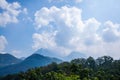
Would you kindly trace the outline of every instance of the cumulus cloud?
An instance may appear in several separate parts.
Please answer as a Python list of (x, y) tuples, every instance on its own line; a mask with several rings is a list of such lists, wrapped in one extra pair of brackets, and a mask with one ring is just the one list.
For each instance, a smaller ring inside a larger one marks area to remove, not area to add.
[(2, 52), (5, 48), (8, 42), (7, 41), (5, 37), (1, 35), (0, 38), (0, 51)]
[[(82, 10), (76, 7), (70, 7), (64, 6), (60, 8), (58, 8), (54, 6), (50, 7), (51, 8), (44, 7), (37, 11), (36, 10), (35, 16), (35, 20), (36, 28), (39, 33), (37, 33), (33, 34), (33, 39), (34, 43), (33, 48), (39, 49), (41, 47), (50, 49), (55, 50), (58, 52), (59, 52), (62, 50), (61, 54), (62, 52), (64, 56), (69, 54), (70, 52), (75, 51), (82, 52), (86, 54), (88, 56), (92, 55), (93, 56), (109, 55), (118, 54), (119, 50), (118, 48), (119, 46), (120, 45), (116, 44), (120, 42), (119, 36), (120, 28), (119, 29), (120, 25), (119, 24), (115, 24), (110, 21), (106, 21), (105, 23), (102, 23), (96, 20), (95, 18), (91, 18), (87, 20), (82, 20)], [(116, 46), (117, 46), (117, 48), (113, 48)], [(111, 49), (115, 49), (113, 50), (111, 52)], [(113, 42), (114, 43), (109, 43), (109, 42)], [(113, 52), (115, 53), (110, 53)], [(45, 29), (46, 28), (48, 29)]]
[[(57, 31), (55, 36), (54, 37), (54, 43), (56, 43), (56, 45), (60, 46), (60, 48), (64, 46), (68, 46), (70, 44), (67, 44), (70, 38), (71, 40), (72, 36), (79, 35), (75, 32), (78, 31), (76, 32), (82, 31), (83, 23), (81, 21), (81, 12), (83, 12), (79, 9), (75, 7), (71, 7), (71, 8), (65, 6), (61, 8), (58, 8), (54, 6), (49, 9), (45, 7), (41, 9), (35, 13), (35, 20), (37, 27), (38, 30), (40, 30), (40, 29), (49, 25), (50, 25), (53, 27), (50, 29), (54, 30), (51, 32), (55, 33), (53, 32)], [(49, 32), (50, 28), (46, 31)], [(49, 40), (51, 37), (48, 38), (48, 39)], [(46, 43), (45, 40), (44, 43)], [(49, 34), (51, 34), (50, 32)], [(34, 37), (33, 39), (35, 39)], [(43, 43), (42, 45), (44, 45)], [(53, 26), (54, 25), (56, 26)], [(38, 42), (39, 44), (39, 41)]]
[(110, 21), (106, 21), (108, 22), (105, 22), (102, 32), (102, 34), (101, 34), (103, 39), (104, 39), (105, 42), (114, 42), (120, 39), (120, 25), (119, 24), (115, 24)]
[(48, 34), (50, 33), (46, 33), (38, 34), (40, 33), (35, 33), (33, 34), (34, 44), (33, 49), (37, 49), (36, 50), (40, 48), (47, 48), (54, 47), (56, 44), (54, 40), (55, 32), (54, 34), (52, 33)]
[(0, 26), (4, 27), (6, 24), (11, 23), (17, 23), (18, 21), (17, 17), (21, 11), (21, 9), (20, 11), (21, 5), (17, 2), (9, 3), (5, 0), (0, 0), (0, 9), (2, 9), (2, 12), (0, 14)]
[[(51, 26), (53, 27), (48, 29), (47, 30), (48, 33), (51, 28), (53, 31), (48, 34), (52, 34), (50, 33), (54, 32), (54, 28), (56, 32), (57, 31), (55, 36), (51, 37), (47, 37), (44, 35), (38, 34), (41, 35), (38, 40), (34, 38), (33, 39), (36, 43), (33, 47), (41, 48), (39, 43), (41, 43), (41, 46), (44, 47), (44, 45), (47, 45), (48, 47), (48, 42), (50, 41), (46, 41), (47, 39), (49, 40), (50, 38), (54, 38), (54, 45), (55, 44), (54, 48), (57, 47), (58, 51), (60, 47), (64, 48), (63, 47), (68, 51), (65, 52), (70, 52), (73, 48), (74, 47), (76, 47), (77, 48), (79, 43), (83, 43), (82, 42), (86, 44), (94, 44), (92, 38), (97, 39), (95, 38), (99, 39), (97, 35), (96, 33), (96, 35), (94, 34), (99, 26), (100, 24), (96, 19), (92, 18), (88, 20), (87, 19), (84, 23), (82, 20), (81, 15), (82, 10), (78, 8), (74, 7), (70, 7), (64, 6), (60, 8), (58, 8), (54, 6), (49, 9), (45, 7), (41, 9), (35, 13), (35, 20), (37, 27), (38, 30), (40, 30), (44, 27)], [(46, 40), (39, 41), (41, 40), (39, 39), (45, 39), (43, 38), (46, 37)], [(51, 42), (49, 43), (53, 43), (51, 39)], [(92, 31), (92, 35), (90, 35), (91, 33)], [(41, 37), (42, 35), (43, 37)], [(90, 40), (91, 38), (91, 42)], [(76, 46), (75, 44), (76, 42)], [(67, 54), (69, 53), (65, 53)]]

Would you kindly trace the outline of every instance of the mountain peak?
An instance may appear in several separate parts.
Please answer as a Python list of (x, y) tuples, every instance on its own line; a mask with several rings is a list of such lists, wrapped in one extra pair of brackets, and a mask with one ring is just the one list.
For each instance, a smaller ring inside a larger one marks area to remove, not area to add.
[(44, 58), (44, 56), (40, 54), (35, 53), (33, 54), (24, 60), (31, 59), (37, 59)]
[(43, 48), (41, 48), (37, 50), (34, 54), (42, 54), (46, 52), (48, 52), (48, 50)]
[(45, 56), (54, 57), (59, 58), (57, 54), (55, 54), (57, 53), (53, 51), (48, 49), (42, 48), (38, 49), (34, 54), (39, 54)]
[(2, 58), (6, 58), (6, 59), (10, 57), (11, 58), (13, 58), (18, 59), (12, 55), (8, 53), (4, 53), (6, 54), (0, 54), (0, 60)]
[(21, 60), (16, 58), (17, 57), (15, 57), (12, 55), (7, 53), (5, 54), (0, 54), (0, 67), (3, 67), (9, 65), (15, 64), (21, 62)]

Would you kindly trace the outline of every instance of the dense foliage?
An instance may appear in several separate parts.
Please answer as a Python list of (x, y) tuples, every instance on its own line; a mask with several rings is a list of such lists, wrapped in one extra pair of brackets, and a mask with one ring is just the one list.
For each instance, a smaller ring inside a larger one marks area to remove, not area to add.
[(8, 75), (4, 77), (0, 77), (2, 78), (0, 80), (120, 80), (120, 60), (113, 60), (113, 58), (109, 56), (102, 56), (104, 57), (100, 57), (96, 59), (95, 59), (92, 57), (86, 58), (88, 59), (82, 58), (75, 59), (70, 62), (64, 62), (59, 64), (55, 63), (53, 63), (47, 66), (43, 67), (36, 68), (32, 69), (27, 70), (29, 71), (19, 73), (17, 74), (12, 75)]

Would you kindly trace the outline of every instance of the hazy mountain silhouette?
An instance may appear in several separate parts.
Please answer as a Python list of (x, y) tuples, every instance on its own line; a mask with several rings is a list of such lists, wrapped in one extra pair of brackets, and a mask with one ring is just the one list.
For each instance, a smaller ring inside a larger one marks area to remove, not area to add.
[(74, 51), (75, 52), (72, 52), (67, 56), (63, 58), (68, 61), (78, 58), (82, 58), (80, 57), (85, 58), (86, 56), (86, 55), (82, 53)]
[(37, 54), (38, 54), (46, 56), (59, 58), (57, 54), (55, 54), (57, 53), (48, 49), (42, 48), (41, 48), (39, 49), (34, 53)]

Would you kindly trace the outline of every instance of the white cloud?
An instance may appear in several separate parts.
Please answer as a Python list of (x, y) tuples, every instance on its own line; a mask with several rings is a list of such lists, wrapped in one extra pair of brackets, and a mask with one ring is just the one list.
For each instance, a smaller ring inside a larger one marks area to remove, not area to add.
[(87, 45), (92, 45), (97, 43), (99, 43), (97, 42), (101, 40), (99, 34), (98, 36), (97, 31), (99, 28), (101, 23), (99, 22), (94, 18), (91, 18), (89, 19), (84, 22), (85, 26), (83, 33), (84, 37), (84, 43)]
[[(81, 16), (82, 10), (76, 7), (70, 7), (64, 6), (60, 8), (58, 8), (54, 6), (53, 6), (49, 8), (46, 7), (42, 8), (35, 13), (35, 22), (37, 30), (38, 31), (40, 32), (38, 36), (37, 34), (36, 37), (33, 37), (34, 43), (34, 47), (38, 49), (41, 48), (41, 47), (50, 49), (55, 50), (59, 53), (62, 49), (63, 54), (60, 54), (64, 56), (69, 54), (69, 53), (73, 51), (77, 51), (85, 53), (87, 56), (91, 56), (91, 55), (96, 57), (104, 55), (116, 55), (112, 57), (117, 57), (117, 55), (119, 51), (120, 43), (119, 45), (120, 39), (119, 40), (120, 34), (120, 25), (118, 24), (114, 24), (110, 21), (108, 21), (104, 23), (102, 23), (98, 21), (94, 18), (91, 18), (87, 20), (82, 21), (82, 14)], [(52, 33), (53, 35), (55, 31), (56, 32), (54, 36), (51, 36)], [(44, 32), (48, 33), (47, 34), (47, 36), (42, 34), (46, 34)], [(114, 43), (109, 43), (109, 42), (113, 42)], [(116, 46), (117, 48), (114, 47)], [(35, 36), (34, 34), (33, 36)], [(46, 28), (48, 29), (45, 29)]]
[[(83, 27), (83, 23), (81, 21), (81, 12), (83, 12), (79, 9), (75, 7), (68, 8), (70, 7), (65, 6), (61, 8), (58, 8), (54, 6), (52, 7), (49, 9), (45, 7), (41, 9), (35, 13), (35, 20), (37, 27), (37, 29), (41, 30), (40, 29), (49, 25), (50, 26), (51, 24), (52, 28), (51, 29), (53, 29), (54, 28), (57, 32), (55, 36), (53, 36), (54, 38), (54, 42), (55, 46), (53, 47), (52, 45), (52, 48), (63, 49), (65, 50), (64, 48), (62, 47), (66, 45), (67, 46), (69, 45), (67, 44), (69, 39), (73, 38), (71, 37), (77, 34), (78, 35), (76, 32), (77, 30), (77, 32), (82, 31)], [(46, 40), (42, 40), (44, 42), (41, 42), (40, 38), (41, 40), (41, 38), (44, 39), (45, 35), (44, 37), (39, 38), (39, 40), (36, 39), (37, 42), (39, 42), (35, 44), (38, 45), (33, 47), (35, 47), (42, 48), (38, 46), (41, 45), (39, 44), (40, 42), (42, 46), (43, 48), (45, 44), (46, 45), (48, 46), (48, 42), (50, 41), (46, 41), (48, 38), (48, 40), (52, 37), (48, 37), (47, 36)], [(66, 54), (69, 54), (67, 53), (66, 52), (70, 52), (69, 51), (69, 49), (66, 49), (68, 51), (65, 51), (65, 55)], [(49, 32), (48, 30), (50, 30), (51, 32), (50, 28), (46, 31)], [(33, 39), (35, 40), (34, 36)], [(55, 24), (55, 26), (52, 25)], [(51, 34), (50, 32), (49, 34)], [(52, 41), (51, 43), (53, 43)], [(51, 44), (50, 45), (51, 47)]]
[(9, 3), (5, 0), (0, 0), (0, 8), (2, 9), (2, 13), (0, 13), (0, 26), (4, 27), (6, 24), (11, 23), (17, 23), (18, 21), (17, 17), (21, 11), (20, 9), (21, 7), (19, 3), (17, 2)]
[(8, 42), (7, 41), (5, 37), (1, 35), (0, 38), (0, 51), (2, 52), (5, 48)]
[(47, 48), (54, 47), (56, 45), (54, 39), (55, 34), (49, 33), (51, 34), (47, 33), (41, 33), (43, 34), (34, 33), (33, 36), (34, 43), (33, 48), (34, 49), (36, 50), (40, 48)]
[(120, 40), (120, 24), (115, 24), (110, 21), (106, 21), (108, 22), (105, 22), (102, 32), (102, 34), (101, 34), (103, 39), (104, 39), (105, 42), (114, 42), (118, 40)]
[[(64, 47), (67, 51), (68, 52), (72, 51), (73, 50), (78, 50), (76, 49), (72, 49), (74, 46), (74, 48), (78, 48), (80, 45), (78, 47), (78, 44), (85, 43), (84, 45), (87, 44), (94, 44), (93, 41), (94, 43), (96, 39), (98, 40), (99, 38), (97, 34), (94, 34), (98, 28), (100, 24), (96, 19), (92, 18), (83, 22), (81, 18), (81, 14), (82, 10), (78, 8), (74, 7), (70, 7), (64, 6), (60, 8), (58, 8), (54, 6), (49, 9), (45, 7), (41, 9), (35, 13), (35, 21), (37, 26), (37, 30), (38, 28), (39, 30), (43, 27), (46, 27), (52, 25), (52, 26), (57, 32), (55, 36), (53, 36), (54, 38), (54, 43), (57, 45), (53, 47), (55, 48), (56, 46), (58, 50), (62, 47), (62, 48)], [(41, 43), (43, 45), (48, 43), (44, 40), (43, 42), (37, 41), (38, 43), (35, 44), (38, 45), (35, 47), (41, 48), (37, 46)], [(94, 42), (92, 39), (95, 39)], [(49, 32), (48, 30), (47, 28), (47, 32)], [(92, 31), (92, 35), (90, 35), (91, 33)], [(34, 38), (33, 38), (34, 40), (36, 39)], [(53, 25), (54, 23), (54, 27)], [(51, 34), (50, 32), (49, 34)], [(49, 39), (48, 37), (47, 39)], [(89, 43), (88, 41), (89, 39)], [(75, 44), (76, 42), (76, 46)], [(68, 54), (67, 52), (66, 54)], [(50, 31), (50, 28), (49, 29)], [(91, 42), (90, 40), (91, 39)]]
[(77, 26), (75, 27), (81, 30), (82, 30), (83, 24), (81, 20), (81, 14), (82, 10), (75, 7), (70, 7), (70, 8), (66, 6), (60, 7), (62, 8), (58, 8), (54, 6), (49, 9), (45, 7), (41, 9), (35, 13), (35, 22), (37, 26), (38, 29), (42, 27), (46, 26), (53, 22), (56, 23), (54, 24), (58, 26), (61, 25), (63, 25), (59, 27), (63, 28), (68, 27), (75, 28), (73, 27)]

